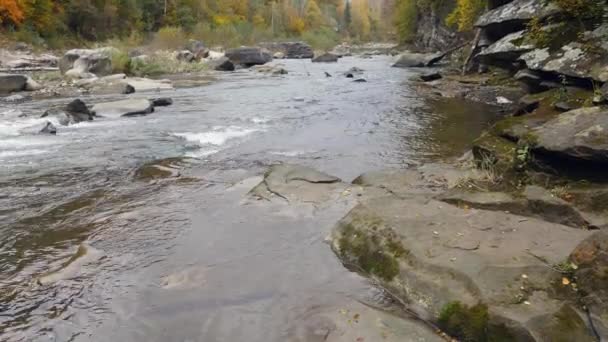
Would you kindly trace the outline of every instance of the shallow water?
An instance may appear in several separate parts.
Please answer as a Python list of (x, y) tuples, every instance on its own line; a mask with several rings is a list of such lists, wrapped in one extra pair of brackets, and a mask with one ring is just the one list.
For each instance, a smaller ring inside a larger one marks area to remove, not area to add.
[[(390, 68), (391, 57), (367, 59), (345, 58), (334, 64), (315, 64), (302, 60), (280, 61), (290, 73), (284, 76), (269, 76), (250, 70), (218, 75), (218, 80), (206, 86), (133, 96), (171, 96), (175, 103), (146, 117), (108, 118), (61, 128), (57, 136), (32, 135), (45, 120), (36, 118), (49, 107), (66, 103), (69, 98), (0, 106), (0, 340), (14, 341), (317, 341), (313, 330), (323, 325), (318, 319), (360, 302), (379, 303), (381, 293), (358, 275), (348, 272), (334, 256), (323, 239), (347, 208), (319, 211), (243, 202), (244, 196), (269, 164), (289, 161), (312, 166), (349, 181), (363, 172), (380, 168), (403, 168), (430, 160), (452, 157), (464, 152), (471, 138), (496, 117), (492, 109), (456, 101), (427, 102), (413, 92), (412, 71)], [(182, 178), (162, 180), (137, 168), (157, 161), (179, 170)], [(367, 83), (356, 83), (341, 74), (353, 66), (362, 67)], [(411, 329), (411, 340), (418, 340), (419, 325), (404, 321), (405, 332)], [(89, 103), (104, 101), (113, 97), (82, 98)]]

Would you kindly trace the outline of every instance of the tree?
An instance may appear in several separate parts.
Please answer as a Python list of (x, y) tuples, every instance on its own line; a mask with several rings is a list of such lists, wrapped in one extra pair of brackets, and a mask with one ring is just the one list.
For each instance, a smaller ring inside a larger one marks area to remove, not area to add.
[(350, 0), (346, 0), (346, 3), (344, 11), (344, 24), (346, 29), (349, 30), (352, 22), (351, 5), (351, 4)]
[(17, 26), (23, 22), (24, 16), (22, 10), (16, 0), (0, 0), (0, 24), (9, 23), (13, 24), (13, 25)]

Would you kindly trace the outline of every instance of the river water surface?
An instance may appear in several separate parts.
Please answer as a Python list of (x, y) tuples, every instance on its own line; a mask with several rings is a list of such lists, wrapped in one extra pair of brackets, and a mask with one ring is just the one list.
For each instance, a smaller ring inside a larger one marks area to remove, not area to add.
[[(104, 118), (59, 129), (57, 137), (31, 134), (46, 120), (37, 118), (48, 107), (67, 103), (71, 99), (57, 99), (0, 106), (0, 341), (329, 341), (333, 315), (361, 308), (358, 303), (382, 303), (382, 294), (363, 278), (344, 269), (323, 240), (344, 211), (332, 210), (319, 213), (247, 203), (242, 199), (268, 166), (282, 161), (314, 167), (348, 181), (365, 171), (386, 168), (405, 168), (429, 160), (455, 156), (466, 148), (467, 142), (492, 119), (483, 107), (447, 100), (427, 101), (417, 96), (410, 81), (413, 71), (390, 68), (391, 57), (379, 56), (371, 59), (345, 58), (334, 64), (315, 64), (302, 60), (281, 61), (289, 75), (273, 76), (247, 70), (220, 75), (208, 85), (161, 93), (174, 99), (174, 106), (159, 108), (152, 116), (124, 118)], [(405, 321), (397, 328), (412, 341), (429, 340), (418, 324)], [(154, 179), (157, 174), (142, 165), (162, 164), (177, 176), (162, 180)], [(344, 77), (342, 73), (354, 66), (363, 69), (364, 84)], [(112, 98), (84, 97), (85, 102), (94, 103)], [(160, 94), (133, 94), (152, 97)]]

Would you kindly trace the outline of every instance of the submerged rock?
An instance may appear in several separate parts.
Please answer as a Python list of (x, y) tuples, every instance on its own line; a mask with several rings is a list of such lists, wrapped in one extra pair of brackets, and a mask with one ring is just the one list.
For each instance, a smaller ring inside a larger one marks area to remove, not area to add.
[(339, 58), (338, 56), (331, 53), (326, 53), (319, 55), (312, 58), (312, 62), (315, 63), (330, 63), (337, 62)]
[(393, 67), (405, 68), (412, 67), (426, 67), (431, 65), (441, 58), (441, 54), (434, 54), (412, 53), (402, 53), (399, 58), (395, 64), (393, 64)]
[(74, 255), (59, 269), (42, 276), (36, 281), (41, 285), (49, 285), (64, 280), (71, 279), (77, 277), (83, 273), (84, 269), (88, 264), (99, 261), (104, 256), (103, 252), (93, 248), (86, 244), (81, 244)]
[(266, 173), (262, 182), (249, 193), (257, 198), (271, 200), (278, 197), (289, 202), (292, 201), (316, 203), (324, 202), (336, 197), (339, 193), (345, 189), (346, 185), (338, 178), (313, 169), (305, 166), (287, 164), (273, 165)]
[(95, 104), (92, 108), (92, 111), (98, 116), (116, 117), (125, 116), (147, 115), (155, 111), (151, 101), (144, 99), (128, 99), (118, 101)]
[(272, 60), (272, 56), (269, 51), (256, 47), (239, 47), (241, 48), (230, 49), (226, 51), (225, 56), (229, 58), (234, 64), (242, 65), (246, 67), (250, 67), (256, 65), (262, 65), (267, 63)]

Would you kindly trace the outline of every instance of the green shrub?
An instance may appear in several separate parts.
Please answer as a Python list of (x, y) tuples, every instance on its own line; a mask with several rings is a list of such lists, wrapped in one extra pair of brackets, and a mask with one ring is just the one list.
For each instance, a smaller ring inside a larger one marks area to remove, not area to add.
[(131, 59), (127, 53), (122, 51), (117, 51), (112, 53), (111, 58), (112, 68), (112, 72), (116, 74), (119, 73), (131, 74)]
[(340, 37), (338, 33), (333, 30), (329, 28), (322, 28), (312, 31), (307, 31), (303, 33), (301, 38), (315, 49), (322, 50), (329, 50), (335, 46), (340, 42)]

